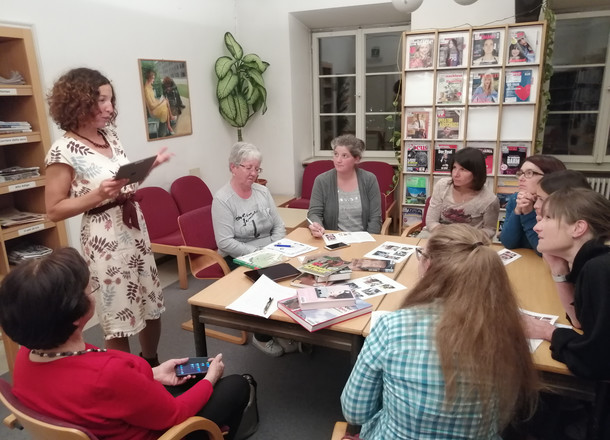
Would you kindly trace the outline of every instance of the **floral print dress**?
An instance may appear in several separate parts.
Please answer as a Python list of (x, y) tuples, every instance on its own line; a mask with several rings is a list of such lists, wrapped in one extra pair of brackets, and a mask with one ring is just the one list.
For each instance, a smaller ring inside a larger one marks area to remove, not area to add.
[[(115, 206), (101, 212), (93, 214), (85, 213), (82, 218), (80, 237), (83, 255), (88, 264), (91, 274), (92, 289), (100, 288), (96, 296), (96, 307), (101, 325), (106, 339), (135, 335), (146, 326), (146, 320), (158, 319), (165, 309), (162, 291), (146, 225), (141, 211), (136, 202), (137, 212), (140, 229), (128, 228), (123, 222), (121, 206)], [(109, 143), (113, 153), (112, 157), (108, 158), (75, 139), (67, 137), (63, 137), (54, 142), (46, 158), (46, 166), (58, 163), (66, 164), (73, 169), (73, 179), (71, 183), (70, 197), (76, 198), (96, 189), (103, 180), (113, 177), (121, 165), (129, 162), (114, 130), (104, 128), (103, 133)], [(137, 184), (124, 186), (123, 193), (135, 193)], [(107, 199), (100, 206), (113, 201)]]

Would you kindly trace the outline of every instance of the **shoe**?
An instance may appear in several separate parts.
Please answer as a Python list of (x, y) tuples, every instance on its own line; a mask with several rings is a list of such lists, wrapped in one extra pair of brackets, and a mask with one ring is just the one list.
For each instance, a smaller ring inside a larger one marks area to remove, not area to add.
[(274, 337), (273, 339), (281, 346), (284, 351), (285, 354), (292, 353), (299, 351), (301, 351), (301, 343), (296, 341), (292, 339), (288, 339), (284, 338)]
[(284, 354), (284, 350), (273, 338), (265, 342), (257, 340), (256, 337), (253, 337), (252, 340), (253, 345), (266, 354), (273, 357), (279, 357)]

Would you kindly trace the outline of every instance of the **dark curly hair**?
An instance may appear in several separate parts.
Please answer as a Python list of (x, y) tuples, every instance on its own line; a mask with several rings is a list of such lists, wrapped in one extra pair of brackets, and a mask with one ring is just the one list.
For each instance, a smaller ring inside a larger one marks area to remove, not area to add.
[(66, 131), (73, 131), (93, 117), (96, 113), (98, 107), (99, 87), (105, 85), (110, 85), (114, 94), (111, 99), (113, 107), (113, 113), (110, 120), (113, 125), (118, 113), (116, 107), (116, 100), (113, 87), (109, 80), (97, 70), (86, 68), (77, 68), (69, 71), (59, 78), (48, 95), (49, 109), (50, 115), (60, 128)]

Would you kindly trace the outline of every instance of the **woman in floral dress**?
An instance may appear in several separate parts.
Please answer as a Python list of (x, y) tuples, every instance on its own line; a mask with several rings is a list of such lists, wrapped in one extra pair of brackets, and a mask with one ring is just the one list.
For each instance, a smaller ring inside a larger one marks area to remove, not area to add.
[[(99, 318), (106, 340), (106, 347), (130, 352), (128, 336), (139, 334), (143, 357), (153, 364), (157, 362), (157, 348), (161, 332), (160, 315), (165, 309), (158, 275), (144, 218), (134, 198), (137, 184), (127, 185), (128, 179), (114, 180), (114, 176), (121, 165), (129, 162), (115, 131), (109, 127), (116, 119), (114, 90), (109, 80), (97, 71), (79, 67), (68, 72), (55, 83), (49, 97), (50, 115), (65, 133), (63, 137), (55, 141), (47, 156), (45, 199), (49, 220), (58, 221), (83, 213), (80, 238), (83, 254), (90, 268), (92, 285), (95, 291)], [(167, 161), (170, 156), (163, 148), (159, 153), (153, 167)]]

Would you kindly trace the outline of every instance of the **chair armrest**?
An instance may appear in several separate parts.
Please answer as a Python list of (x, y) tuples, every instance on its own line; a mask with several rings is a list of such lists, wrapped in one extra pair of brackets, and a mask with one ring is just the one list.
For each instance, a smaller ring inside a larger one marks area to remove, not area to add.
[(392, 218), (390, 217), (385, 217), (387, 218), (383, 221), (380, 232), (381, 235), (388, 235), (389, 231), (389, 228), (392, 222)]
[(205, 418), (197, 416), (193, 416), (181, 423), (172, 427), (163, 434), (158, 440), (180, 440), (189, 433), (200, 430), (205, 431), (211, 434), (211, 440), (222, 440), (223, 438), (222, 434), (218, 426), (211, 421)]
[(407, 228), (404, 229), (401, 235), (401, 237), (408, 237), (408, 236), (417, 232), (421, 231), (422, 227), (422, 222), (420, 221)]
[(209, 264), (205, 264), (200, 267), (194, 267), (195, 265), (192, 258), (188, 257), (191, 264), (191, 272), (196, 273), (200, 270), (215, 263), (220, 265), (225, 275), (231, 272), (231, 271), (225, 260), (214, 250), (209, 249), (190, 246), (180, 246), (179, 249), (183, 252), (187, 254), (194, 254), (199, 255), (210, 258), (214, 261)]
[(341, 440), (346, 433), (347, 429), (347, 422), (336, 422), (334, 426), (334, 427), (332, 435), (331, 440)]
[(19, 423), (15, 415), (13, 414), (9, 414), (8, 416), (4, 418), (3, 423), (6, 426), (11, 429), (20, 428), (21, 425)]

